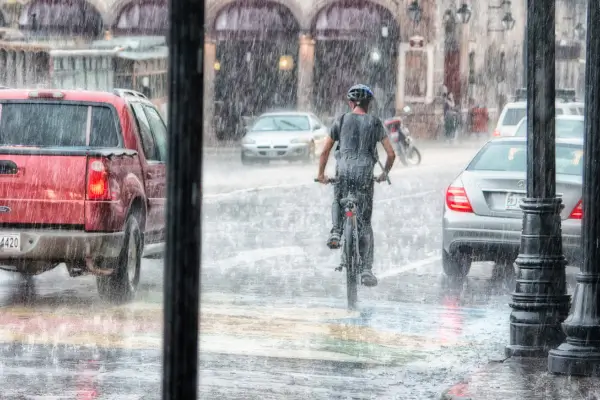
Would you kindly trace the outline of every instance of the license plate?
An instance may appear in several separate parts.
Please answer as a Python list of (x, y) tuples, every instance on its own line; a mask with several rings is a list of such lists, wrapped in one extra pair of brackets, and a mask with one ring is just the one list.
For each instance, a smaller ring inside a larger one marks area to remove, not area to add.
[(270, 151), (269, 154), (270, 156), (274, 157), (278, 155), (278, 152), (276, 151)]
[(526, 195), (513, 193), (508, 193), (506, 199), (506, 201), (505, 206), (506, 210), (521, 210), (520, 205), (521, 201), (525, 196)]
[(0, 235), (0, 252), (7, 252), (20, 251), (21, 247), (20, 234), (11, 234), (9, 235)]

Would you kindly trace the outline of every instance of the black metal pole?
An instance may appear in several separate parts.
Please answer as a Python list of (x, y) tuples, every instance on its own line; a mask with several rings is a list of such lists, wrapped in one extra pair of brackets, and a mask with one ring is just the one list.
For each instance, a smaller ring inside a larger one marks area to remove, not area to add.
[(164, 278), (164, 330), (162, 399), (167, 400), (196, 400), (198, 388), (198, 346), (201, 243), (201, 196), (203, 117), (203, 57), (205, 0), (170, 0), (169, 57), (169, 153), (167, 169), (167, 220), (165, 269)]
[(537, 357), (547, 354), (549, 349), (557, 346), (565, 338), (559, 326), (568, 314), (569, 298), (566, 293), (565, 260), (562, 250), (561, 225), (560, 212), (563, 207), (561, 199), (556, 197), (555, 154), (555, 5), (553, 0), (528, 0), (527, 29), (527, 197), (522, 203), (523, 219), (520, 253), (516, 261), (519, 270), (517, 275), (515, 291), (512, 295), (510, 323), (510, 343), (506, 350), (506, 356)]
[(528, 31), (527, 24), (525, 24), (524, 30), (523, 55), (523, 69), (524, 67), (523, 73), (524, 71), (523, 76), (522, 87), (525, 88), (527, 87), (527, 74), (528, 69), (527, 68), (528, 64), (527, 57), (527, 33)]
[(584, 160), (582, 204), (583, 208), (582, 235), (583, 264), (580, 272), (577, 276), (577, 283), (573, 298), (573, 303), (570, 314), (563, 324), (563, 329), (567, 336), (566, 342), (550, 352), (548, 359), (549, 372), (569, 375), (600, 376), (600, 246), (597, 242), (600, 238), (600, 164), (600, 116), (598, 112), (600, 105), (600, 26), (598, 22), (600, 15), (600, 3), (596, 1), (588, 1), (585, 79), (586, 86), (585, 97), (585, 113)]

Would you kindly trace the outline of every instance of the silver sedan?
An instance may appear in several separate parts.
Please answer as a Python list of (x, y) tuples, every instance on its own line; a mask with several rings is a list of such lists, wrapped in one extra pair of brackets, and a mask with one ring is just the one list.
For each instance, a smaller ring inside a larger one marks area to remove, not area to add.
[[(512, 265), (519, 251), (522, 228), (522, 212), (519, 201), (526, 196), (526, 138), (508, 137), (493, 140), (484, 145), (462, 172), (447, 188), (443, 216), (443, 231), (442, 258), (444, 272), (450, 276), (466, 276), (470, 269), (472, 261), (490, 261)], [(557, 195), (562, 198), (564, 208), (561, 214), (563, 245), (565, 255), (570, 264), (577, 265), (582, 262), (580, 243), (582, 210), (581, 205), (582, 186), (583, 144), (582, 139), (556, 139), (556, 147)]]
[(310, 162), (319, 154), (324, 140), (328, 133), (327, 129), (314, 114), (306, 112), (277, 112), (263, 114), (259, 116), (242, 139), (241, 160), (243, 164), (249, 164), (255, 162), (268, 162), (274, 160), (301, 161)]

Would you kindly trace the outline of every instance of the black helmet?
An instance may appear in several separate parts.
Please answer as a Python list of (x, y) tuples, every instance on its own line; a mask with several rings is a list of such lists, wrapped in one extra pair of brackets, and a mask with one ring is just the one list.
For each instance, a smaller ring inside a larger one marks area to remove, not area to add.
[(356, 102), (368, 102), (373, 99), (374, 96), (372, 90), (367, 86), (362, 84), (358, 84), (353, 86), (348, 90), (347, 97), (348, 100)]

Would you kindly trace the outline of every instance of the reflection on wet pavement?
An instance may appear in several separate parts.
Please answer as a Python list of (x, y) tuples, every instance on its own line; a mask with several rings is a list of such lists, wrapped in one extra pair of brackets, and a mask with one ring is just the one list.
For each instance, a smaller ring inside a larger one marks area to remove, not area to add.
[[(374, 225), (376, 232), (376, 273), (381, 277), (378, 288), (359, 290), (360, 308), (355, 312), (346, 311), (344, 274), (334, 271), (340, 253), (330, 251), (323, 245), (329, 226), (330, 190), (312, 185), (239, 193), (205, 200), (202, 288), (201, 343), (201, 399), (436, 399), (440, 392), (491, 358), (501, 357), (508, 338), (509, 293), (514, 289), (514, 269), (476, 263), (465, 280), (451, 280), (442, 275), (439, 257), (440, 238), (441, 192), (464, 160), (459, 159), (443, 171), (432, 168), (397, 170), (394, 186), (377, 186)], [(121, 306), (106, 305), (97, 298), (94, 277), (70, 278), (62, 267), (26, 281), (0, 272), (0, 358), (2, 399), (40, 398), (97, 399), (160, 399), (160, 372), (162, 325), (162, 260), (143, 260), (141, 288), (135, 303)], [(297, 169), (294, 174), (312, 179), (313, 169)], [(573, 269), (567, 274), (573, 288)]]

